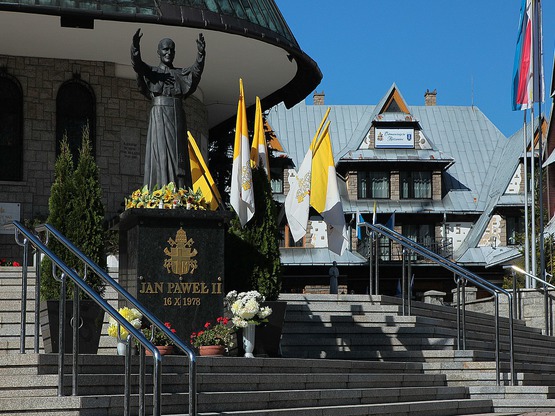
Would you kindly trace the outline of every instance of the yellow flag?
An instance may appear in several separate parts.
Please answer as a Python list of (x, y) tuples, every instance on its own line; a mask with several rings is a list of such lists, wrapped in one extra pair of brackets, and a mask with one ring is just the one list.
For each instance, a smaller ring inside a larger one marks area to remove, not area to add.
[(264, 129), (264, 125), (260, 100), (259, 97), (256, 97), (256, 109), (253, 142), (251, 148), (250, 158), (251, 162), (251, 167), (263, 167), (270, 181), (270, 175), (269, 160), (266, 139)]
[(341, 256), (347, 247), (348, 242), (348, 238), (344, 214), (340, 197), (329, 131), (330, 122), (328, 122), (322, 132), (321, 139), (317, 142), (313, 151), (311, 184), (310, 203), (320, 214), (327, 225), (328, 243), (329, 250)]
[(284, 207), (290, 231), (293, 237), (294, 241), (298, 241), (306, 235), (308, 224), (310, 204), (311, 184), (311, 176), (313, 149), (320, 138), (322, 129), (332, 108), (328, 108), (315, 134), (304, 158), (297, 172), (294, 171), (289, 178), (290, 189), (286, 197)]
[(242, 79), (240, 79), (240, 95), (238, 103), (234, 146), (232, 170), (230, 189), (230, 202), (238, 216), (242, 227), (253, 217), (255, 210), (254, 194), (251, 167), (250, 164), (250, 148), (249, 144), (246, 111), (246, 107)]
[(332, 166), (335, 174), (335, 167), (331, 147), (331, 143), (329, 139), (329, 127), (331, 122), (329, 120), (323, 129), (319, 138), (315, 143), (313, 140), (312, 153), (313, 151), (312, 165), (310, 205), (316, 209), (319, 213), (325, 211), (330, 168)]
[(188, 130), (189, 147), (188, 145), (193, 187), (193, 191), (200, 189), (211, 210), (216, 210), (221, 200), (221, 196), (211, 175), (195, 140)]

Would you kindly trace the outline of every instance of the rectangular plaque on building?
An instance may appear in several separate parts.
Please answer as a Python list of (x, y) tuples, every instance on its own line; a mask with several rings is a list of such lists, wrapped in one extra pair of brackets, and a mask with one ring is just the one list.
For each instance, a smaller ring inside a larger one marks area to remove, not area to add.
[(226, 227), (230, 217), (230, 212), (161, 209), (131, 209), (123, 212), (120, 217), (119, 227), (120, 233), (120, 249), (119, 280), (121, 285), (163, 322), (170, 322), (179, 337), (187, 343), (191, 333), (200, 330), (207, 321), (213, 321), (223, 314), (224, 280), (224, 242)]
[(415, 148), (415, 140), (414, 129), (398, 128), (375, 128), (375, 148)]
[(0, 202), (0, 234), (13, 234), (13, 230), (5, 229), (1, 226), (3, 225), (12, 223), (15, 220), (20, 221), (20, 209), (21, 203), (6, 203)]

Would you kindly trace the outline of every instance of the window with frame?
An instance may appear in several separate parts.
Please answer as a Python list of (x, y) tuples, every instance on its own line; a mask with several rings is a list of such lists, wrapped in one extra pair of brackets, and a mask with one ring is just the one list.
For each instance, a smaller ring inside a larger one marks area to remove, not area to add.
[(432, 199), (432, 171), (402, 171), (400, 174), (400, 195), (401, 199)]
[(66, 134), (71, 154), (72, 152), (74, 162), (77, 162), (79, 150), (81, 145), (84, 128), (89, 127), (89, 137), (92, 149), (93, 157), (96, 153), (95, 127), (96, 123), (96, 101), (94, 93), (91, 87), (77, 76), (72, 79), (62, 84), (59, 89), (56, 99), (56, 156), (60, 153), (62, 139)]
[(520, 236), (524, 235), (525, 229), (525, 225), (523, 216), (507, 216), (506, 219), (506, 237), (507, 235), (506, 245), (509, 246), (518, 245), (521, 239)]
[(390, 199), (390, 173), (381, 171), (374, 172), (372, 171), (359, 171), (357, 175), (358, 181), (357, 187), (358, 191), (358, 199)]
[(283, 194), (284, 191), (283, 186), (283, 169), (274, 168), (270, 168), (271, 179), (270, 182), (272, 193), (277, 194)]
[(0, 71), (0, 180), (7, 181), (20, 181), (23, 177), (23, 92), (20, 84), (15, 77)]

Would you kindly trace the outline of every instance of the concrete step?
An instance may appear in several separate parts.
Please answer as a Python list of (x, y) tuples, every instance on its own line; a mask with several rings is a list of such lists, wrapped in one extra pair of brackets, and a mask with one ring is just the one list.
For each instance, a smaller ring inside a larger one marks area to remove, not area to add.
[(493, 399), (492, 401), (493, 409), (497, 412), (508, 412), (520, 414), (530, 412), (541, 412), (542, 416), (546, 412), (555, 412), (555, 399), (535, 399), (520, 398), (516, 399)]
[[(341, 406), (342, 405), (289, 409), (261, 409), (253, 411), (226, 411), (224, 415), (235, 416), (309, 416), (336, 415), (349, 416), (372, 415), (405, 415), (428, 416), (433, 414), (450, 415), (467, 415), (487, 413), (492, 412), (492, 408), (491, 401), (480, 399), (467, 399), (465, 400), (448, 400), (409, 402), (385, 404), (368, 404)], [(216, 416), (222, 414), (215, 412), (201, 412), (198, 416)], [(170, 415), (173, 416), (186, 416), (184, 413)], [(437, 409), (441, 409), (439, 414)]]

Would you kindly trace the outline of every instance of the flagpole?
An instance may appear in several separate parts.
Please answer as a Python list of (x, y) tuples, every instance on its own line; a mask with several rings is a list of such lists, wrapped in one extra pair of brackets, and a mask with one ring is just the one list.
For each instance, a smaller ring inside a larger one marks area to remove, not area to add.
[[(538, 74), (535, 78), (537, 85), (537, 95), (539, 119), (539, 181), (539, 204), (540, 252), (540, 268), (541, 278), (546, 282), (545, 266), (544, 243), (543, 202), (544, 204), (543, 195), (543, 119), (542, 112), (543, 90), (543, 61), (542, 52), (543, 54), (542, 37), (542, 14), (540, 1), (537, 2), (537, 11), (535, 12), (537, 28), (536, 32), (538, 51), (534, 56), (537, 61)], [(544, 291), (546, 288), (544, 284)]]
[(534, 15), (536, 19), (537, 48), (538, 46), (537, 54), (534, 54), (536, 61), (538, 72), (535, 78), (537, 85), (537, 95), (539, 119), (539, 128), (538, 132), (539, 138), (539, 212), (540, 219), (539, 221), (540, 237), (540, 269), (541, 277), (544, 282), (543, 286), (544, 292), (544, 297), (545, 333), (549, 335), (553, 335), (553, 328), (550, 324), (549, 304), (549, 297), (546, 284), (547, 278), (545, 270), (544, 235), (543, 212), (543, 127), (542, 102), (544, 98), (543, 83), (543, 55), (542, 21), (541, 0), (537, 0), (537, 9)]
[[(536, 184), (535, 175), (535, 166), (536, 162), (535, 157), (535, 120), (533, 104), (530, 110), (531, 116), (531, 149), (532, 153), (531, 160), (531, 259), (532, 275), (537, 277), (536, 240), (536, 223), (535, 206), (535, 182)], [(530, 279), (530, 284), (527, 288), (536, 288), (536, 282), (534, 279)]]
[[(531, 23), (532, 27), (531, 34), (531, 63), (532, 67), (531, 72), (531, 96), (532, 98), (530, 104), (531, 119), (532, 159), (532, 217), (532, 274), (537, 277), (536, 238), (536, 217), (535, 213), (536, 193), (536, 188), (535, 167), (536, 163), (535, 150), (535, 121), (534, 102), (536, 98), (534, 93), (536, 76), (535, 71), (536, 67), (535, 62), (536, 57), (535, 50), (536, 32), (535, 5), (536, 1), (532, 0), (531, 5)], [(536, 288), (537, 284), (535, 279), (532, 279), (531, 284), (531, 288)]]
[[(523, 157), (524, 159), (524, 196), (525, 218), (525, 270), (530, 274), (530, 249), (529, 226), (529, 192), (528, 188), (529, 182), (528, 168), (527, 135), (526, 137), (527, 129), (527, 122), (526, 118), (527, 112), (524, 110), (523, 131), (524, 153)], [(525, 286), (527, 289), (530, 285), (529, 284), (530, 277), (525, 276), (526, 283)]]

